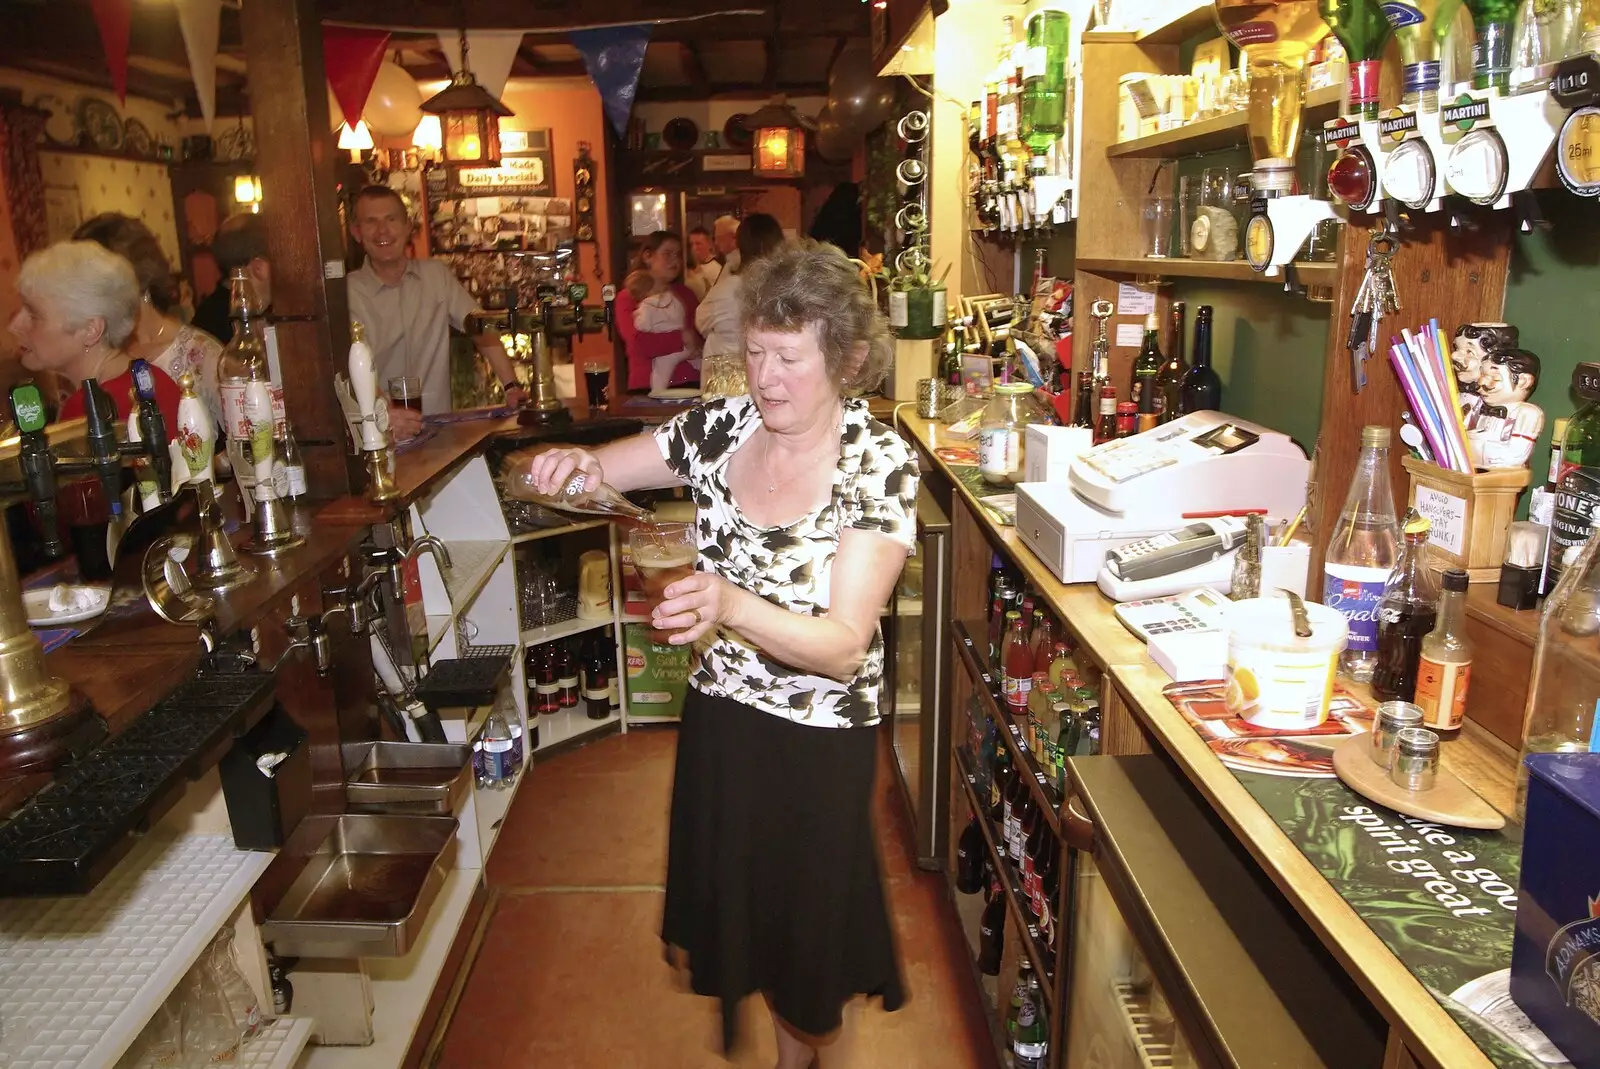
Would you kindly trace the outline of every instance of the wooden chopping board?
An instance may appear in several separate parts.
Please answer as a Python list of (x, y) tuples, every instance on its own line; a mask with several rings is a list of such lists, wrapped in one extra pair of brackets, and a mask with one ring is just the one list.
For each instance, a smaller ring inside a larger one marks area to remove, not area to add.
[(1427, 791), (1409, 792), (1393, 783), (1387, 772), (1370, 758), (1371, 734), (1364, 732), (1344, 740), (1333, 752), (1333, 765), (1340, 779), (1353, 790), (1367, 798), (1403, 814), (1436, 823), (1473, 829), (1496, 830), (1505, 826), (1505, 818), (1463, 782), (1441, 764), (1437, 770), (1434, 786)]

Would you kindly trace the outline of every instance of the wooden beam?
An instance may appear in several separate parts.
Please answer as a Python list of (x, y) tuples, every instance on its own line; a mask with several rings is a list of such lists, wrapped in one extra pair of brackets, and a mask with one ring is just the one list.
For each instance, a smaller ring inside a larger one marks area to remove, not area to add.
[(776, 24), (777, 20), (775, 17), (773, 32), (764, 40), (765, 64), (765, 75), (762, 84), (767, 92), (775, 92), (779, 78), (779, 68), (781, 60), (781, 49), (780, 36)]
[[(705, 39), (704, 31), (725, 31), (736, 23), (745, 27), (744, 37), (760, 38), (777, 17), (780, 30), (815, 36), (867, 36), (867, 7), (858, 0), (809, 0), (804, 4), (774, 0), (611, 0), (602, 7), (583, 9), (562, 0), (469, 0), (464, 13), (469, 28), (521, 29), (528, 33), (563, 33), (572, 28), (650, 23), (657, 24), (652, 40)], [(455, 0), (319, 0), (318, 11), (325, 22), (401, 30), (455, 30), (462, 24), (462, 5)]]
[[(824, 96), (828, 93), (826, 81), (801, 83), (779, 83), (770, 87), (764, 82), (728, 84), (716, 84), (710, 99), (738, 99), (763, 100), (778, 92), (790, 97), (809, 96)], [(642, 102), (687, 102), (707, 99), (706, 95), (688, 86), (674, 86), (652, 87), (640, 85), (636, 99)]]
[(823, 73), (825, 77), (829, 76), (834, 66), (849, 43), (849, 38), (843, 37), (836, 39), (826, 67)]
[(699, 48), (696, 44), (686, 42), (679, 45), (681, 60), (684, 71), (690, 81), (691, 88), (700, 95), (709, 96), (711, 89)]

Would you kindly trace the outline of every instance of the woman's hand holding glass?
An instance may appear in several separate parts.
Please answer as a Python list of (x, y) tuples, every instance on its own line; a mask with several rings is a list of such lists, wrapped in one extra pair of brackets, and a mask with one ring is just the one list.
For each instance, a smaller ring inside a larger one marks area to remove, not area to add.
[(650, 625), (659, 632), (670, 633), (666, 641), (673, 645), (687, 645), (714, 631), (721, 625), (730, 624), (733, 611), (741, 590), (730, 582), (712, 573), (698, 571), (671, 584), (664, 589), (664, 599), (655, 606)]
[(539, 494), (557, 495), (562, 494), (575, 475), (584, 475), (582, 490), (592, 490), (604, 481), (603, 469), (594, 454), (584, 449), (564, 448), (545, 451), (533, 459), (529, 467), (528, 481)]

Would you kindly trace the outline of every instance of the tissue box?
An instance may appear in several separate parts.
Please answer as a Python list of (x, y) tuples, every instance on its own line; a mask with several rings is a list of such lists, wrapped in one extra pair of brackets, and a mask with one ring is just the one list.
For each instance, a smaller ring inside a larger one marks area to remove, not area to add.
[(1600, 753), (1546, 753), (1529, 755), (1525, 830), (1509, 989), (1513, 1000), (1578, 1069), (1600, 1069)]
[(1025, 427), (1024, 442), (1024, 482), (1061, 482), (1067, 479), (1071, 462), (1092, 447), (1092, 431), (1086, 428), (1053, 426), (1032, 424)]

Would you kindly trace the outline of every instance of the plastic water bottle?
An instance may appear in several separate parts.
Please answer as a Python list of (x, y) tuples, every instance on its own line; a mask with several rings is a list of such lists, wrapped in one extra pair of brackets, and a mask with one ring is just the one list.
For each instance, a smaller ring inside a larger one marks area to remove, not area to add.
[(1398, 556), (1399, 530), (1392, 495), (1388, 456), (1391, 436), (1388, 426), (1366, 426), (1362, 433), (1362, 447), (1352, 485), (1328, 545), (1325, 567), (1324, 604), (1345, 614), (1349, 629), (1348, 644), (1340, 660), (1340, 671), (1357, 682), (1369, 682), (1377, 665), (1378, 604)]
[(501, 711), (497, 708), (491, 711), (482, 734), (482, 744), (484, 757), (486, 785), (492, 789), (505, 789), (515, 777), (513, 749), (516, 744), (509, 726)]

